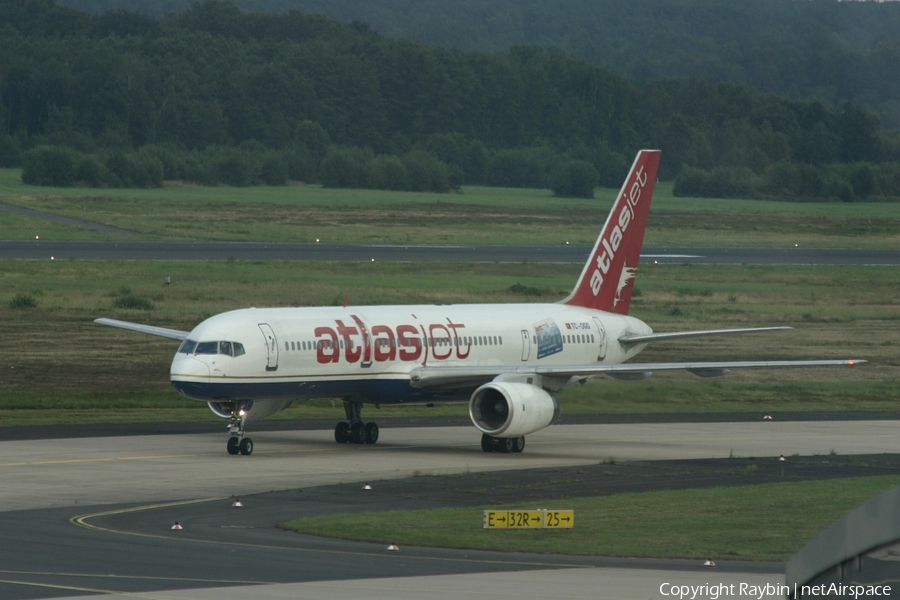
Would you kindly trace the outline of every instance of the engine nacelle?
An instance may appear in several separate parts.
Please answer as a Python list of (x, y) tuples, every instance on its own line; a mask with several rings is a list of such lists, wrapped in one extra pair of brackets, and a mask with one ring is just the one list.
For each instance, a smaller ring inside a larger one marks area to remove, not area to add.
[(244, 423), (260, 420), (288, 408), (292, 402), (291, 400), (285, 401), (260, 401), (245, 400), (241, 401), (231, 401), (207, 402), (210, 409), (218, 416), (223, 418), (230, 419), (235, 413), (242, 418)]
[(473, 394), (469, 403), (469, 411), (472, 422), (480, 431), (494, 437), (507, 438), (523, 436), (546, 427), (556, 422), (560, 414), (560, 405), (556, 398), (542, 389), (531, 384), (514, 382), (492, 382), (479, 387)]

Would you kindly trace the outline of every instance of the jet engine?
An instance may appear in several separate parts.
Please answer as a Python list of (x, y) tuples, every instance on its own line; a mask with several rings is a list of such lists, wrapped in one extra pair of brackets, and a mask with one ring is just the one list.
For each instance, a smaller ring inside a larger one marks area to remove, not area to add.
[(292, 401), (260, 401), (244, 400), (242, 401), (230, 401), (208, 402), (209, 408), (218, 416), (227, 419), (234, 417), (242, 418), (244, 423), (247, 423), (265, 418), (287, 408), (291, 405)]
[(469, 411), (472, 422), (483, 433), (496, 438), (510, 438), (522, 436), (544, 428), (556, 422), (561, 414), (558, 399), (540, 388), (526, 383), (510, 382), (492, 382), (479, 387), (473, 394), (469, 403)]

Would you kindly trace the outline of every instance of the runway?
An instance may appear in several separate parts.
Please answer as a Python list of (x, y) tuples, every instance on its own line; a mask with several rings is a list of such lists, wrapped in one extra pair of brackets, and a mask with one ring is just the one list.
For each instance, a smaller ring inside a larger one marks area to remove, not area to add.
[[(447, 484), (466, 487), (467, 478), (482, 478), (513, 498), (525, 498), (521, 481), (534, 483), (538, 494), (552, 494), (555, 484), (538, 485), (547, 474), (577, 467), (588, 485), (671, 486), (640, 472), (640, 461), (663, 460), (670, 470), (692, 474), (688, 486), (716, 485), (727, 476), (716, 465), (755, 456), (762, 477), (779, 453), (789, 457), (791, 469), (817, 469), (821, 459), (802, 460), (792, 455), (848, 457), (846, 469), (854, 469), (852, 455), (900, 454), (900, 421), (805, 422), (760, 421), (736, 423), (638, 423), (553, 426), (529, 436), (525, 452), (519, 455), (483, 454), (476, 433), (472, 427), (432, 427), (384, 428), (377, 446), (335, 445), (330, 430), (253, 432), (256, 448), (252, 457), (228, 456), (224, 448), (226, 433), (10, 441), (0, 442), (0, 566), (0, 597), (11, 600), (111, 593), (149, 598), (335, 598), (353, 594), (371, 598), (439, 598), (474, 594), (523, 598), (596, 598), (601, 585), (604, 598), (664, 598), (656, 588), (667, 581), (711, 580), (696, 561), (656, 561), (413, 548), (387, 553), (385, 544), (364, 544), (289, 534), (274, 527), (277, 522), (306, 515), (439, 505), (443, 502), (484, 503), (484, 497), (448, 492)], [(720, 564), (715, 581), (777, 583), (783, 579), (778, 563)], [(621, 469), (621, 477), (600, 477), (600, 470)], [(360, 489), (361, 482), (371, 482), (375, 489), (368, 497)], [(231, 508), (232, 496), (244, 498), (244, 509)], [(699, 459), (716, 459), (700, 469), (690, 461)], [(182, 532), (169, 529), (176, 519), (186, 527)]]
[[(591, 247), (570, 245), (550, 246), (390, 245), (238, 242), (148, 242), (58, 241), (30, 240), (26, 241), (0, 241), (0, 258), (19, 260), (237, 260), (316, 261), (462, 262), (540, 263), (584, 264)], [(860, 249), (643, 247), (641, 261), (667, 264), (823, 265), (900, 265), (900, 249)]]

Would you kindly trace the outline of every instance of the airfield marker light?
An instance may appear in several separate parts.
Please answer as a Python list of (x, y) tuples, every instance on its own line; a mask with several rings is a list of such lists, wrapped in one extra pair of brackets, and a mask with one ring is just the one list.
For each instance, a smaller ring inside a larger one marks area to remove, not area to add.
[(772, 420), (772, 418), (770, 414), (766, 414), (763, 418), (763, 420)]
[(371, 262), (375, 262), (375, 259), (373, 258), (372, 257)]
[(711, 559), (708, 559), (704, 562), (703, 566), (708, 567), (716, 567), (716, 566), (715, 562)]
[(41, 239), (40, 238), (39, 235), (36, 235), (35, 238), (37, 240)]
[(241, 501), (238, 497), (232, 504), (231, 506), (234, 507), (244, 507), (243, 503)]
[(51, 256), (50, 260), (53, 261), (55, 261), (55, 256)]
[(319, 243), (319, 238), (316, 238), (316, 243)]
[(853, 366), (855, 365), (855, 361), (851, 360), (847, 362), (848, 366)]
[(171, 528), (171, 530), (183, 530), (183, 527), (177, 520)]
[(781, 462), (785, 462), (786, 460), (783, 454), (781, 456), (780, 454), (778, 461)]
[(797, 245), (795, 242), (794, 247), (798, 247), (798, 243)]
[(394, 543), (391, 543), (387, 548), (388, 551), (399, 551), (399, 547)]
[(368, 483), (367, 483), (360, 489), (365, 490), (371, 490), (373, 489), (371, 485)]

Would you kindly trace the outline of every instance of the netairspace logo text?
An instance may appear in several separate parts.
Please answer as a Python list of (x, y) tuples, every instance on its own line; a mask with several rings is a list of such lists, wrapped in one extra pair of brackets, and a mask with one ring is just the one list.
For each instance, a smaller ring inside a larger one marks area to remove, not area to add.
[(717, 600), (730, 597), (754, 598), (760, 600), (776, 597), (808, 597), (825, 596), (859, 599), (870, 597), (890, 597), (892, 588), (884, 585), (848, 585), (835, 583), (810, 586), (795, 584), (793, 588), (783, 584), (768, 584), (757, 585), (745, 583), (731, 584), (678, 585), (666, 582), (660, 585), (659, 591), (662, 596), (677, 598), (681, 600)]

